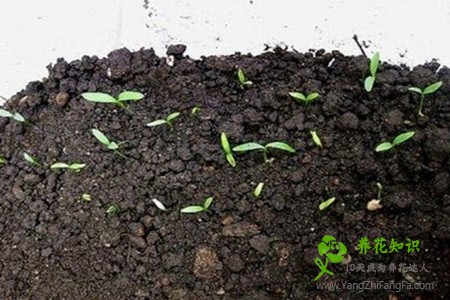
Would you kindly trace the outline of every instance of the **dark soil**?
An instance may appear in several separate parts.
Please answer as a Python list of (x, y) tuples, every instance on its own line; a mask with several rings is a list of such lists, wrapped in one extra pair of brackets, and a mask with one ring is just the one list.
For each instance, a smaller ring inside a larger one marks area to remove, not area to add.
[[(196, 60), (183, 56), (184, 47), (172, 47), (169, 51), (176, 59), (172, 67), (150, 49), (132, 53), (124, 48), (112, 52), (107, 58), (87, 57), (69, 63), (61, 59), (49, 68), (49, 76), (41, 82), (33, 82), (6, 103), (6, 109), (22, 113), (31, 124), (22, 124), (0, 118), (1, 154), (8, 162), (0, 168), (1, 262), (0, 299), (405, 299), (449, 299), (450, 283), (450, 173), (450, 69), (431, 63), (413, 68), (384, 64), (380, 67), (374, 89), (369, 95), (362, 87), (368, 71), (368, 59), (362, 56), (351, 57), (335, 52), (295, 53), (278, 49), (254, 57), (250, 55), (212, 56)], [(313, 259), (318, 256), (317, 245), (327, 233), (347, 245), (352, 264), (388, 263), (425, 265), (429, 272), (405, 273), (347, 273), (345, 264), (331, 266), (334, 276), (325, 275), (319, 282), (360, 281), (435, 282), (437, 288), (430, 290), (319, 290), (312, 279), (319, 273)], [(220, 132), (226, 132), (232, 145), (248, 142), (286, 141), (297, 150), (296, 155), (272, 150), (273, 162), (265, 164), (261, 153), (236, 154), (237, 165), (234, 169), (227, 164), (219, 143)], [(378, 237), (421, 240), (420, 252), (361, 256), (355, 248), (359, 239), (365, 236), (372, 240)], [(79, 95), (87, 91), (100, 91), (116, 95), (123, 90), (139, 91), (147, 95), (142, 101), (130, 103), (131, 114), (113, 105), (88, 103)], [(443, 80), (443, 88), (426, 99), (423, 119), (417, 116), (418, 98), (406, 89), (410, 86), (423, 87), (438, 80)], [(416, 130), (414, 138), (389, 153), (375, 153), (376, 144), (409, 130)], [(104, 148), (91, 134), (91, 128), (98, 128), (116, 142), (126, 141), (121, 150), (128, 158), (123, 159)], [(192, 215), (180, 214), (180, 208), (200, 203), (208, 196), (215, 197), (209, 213)], [(322, 97), (308, 106), (295, 102), (287, 93), (293, 91), (318, 91)], [(48, 166), (57, 161), (86, 163), (87, 167), (77, 174), (66, 171), (52, 171)], [(171, 128), (164, 126), (149, 128), (144, 125), (175, 111), (183, 112)], [(376, 181), (384, 185), (381, 211), (367, 211), (367, 202), (376, 197)], [(236, 82), (236, 67), (243, 68), (254, 85), (242, 90)], [(44, 167), (32, 167), (23, 160), (23, 151), (38, 157)], [(313, 145), (309, 130), (317, 130), (324, 144), (323, 150)], [(260, 199), (254, 199), (252, 192), (258, 182), (266, 183)], [(337, 199), (327, 210), (319, 211), (318, 204), (333, 196)], [(120, 212), (113, 217), (105, 212), (112, 203), (120, 206)], [(153, 197), (164, 203), (169, 212), (159, 211), (152, 201)], [(83, 193), (91, 193), (92, 201), (87, 203), (80, 198)], [(189, 114), (195, 105), (202, 109), (196, 117)]]

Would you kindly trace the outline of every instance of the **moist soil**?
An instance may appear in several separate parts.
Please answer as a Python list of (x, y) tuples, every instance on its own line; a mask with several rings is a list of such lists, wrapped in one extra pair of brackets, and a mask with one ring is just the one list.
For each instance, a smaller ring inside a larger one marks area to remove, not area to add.
[[(380, 66), (373, 92), (367, 93), (363, 87), (369, 60), (363, 56), (346, 56), (336, 51), (300, 53), (277, 49), (258, 55), (210, 56), (195, 60), (184, 55), (184, 45), (170, 46), (167, 54), (173, 58), (159, 57), (150, 48), (134, 52), (124, 49), (115, 50), (105, 58), (87, 57), (69, 63), (62, 59), (49, 66), (48, 78), (30, 83), (6, 103), (6, 109), (20, 112), (29, 122), (24, 124), (0, 118), (1, 155), (7, 162), (0, 167), (1, 299), (390, 299), (448, 299), (450, 288), (450, 227), (450, 129), (450, 69), (433, 62), (412, 68), (384, 63)], [(317, 246), (325, 235), (331, 235), (348, 247), (344, 262), (327, 266), (335, 275), (325, 275), (316, 282), (364, 282), (435, 283), (435, 288), (411, 289), (400, 288), (320, 290), (313, 281), (320, 271), (313, 260), (319, 256)], [(261, 152), (235, 153), (237, 164), (234, 169), (227, 163), (220, 145), (220, 132), (225, 132), (232, 146), (251, 141), (258, 142), (285, 141), (297, 150), (295, 154), (273, 150), (268, 154), (272, 162), (264, 163)], [(420, 251), (379, 254), (360, 254), (356, 247), (363, 236), (372, 241), (379, 237), (405, 242), (407, 238), (420, 241)], [(116, 95), (124, 90), (139, 91), (146, 95), (144, 99), (130, 103), (130, 112), (110, 104), (91, 103), (81, 97), (82, 92), (95, 91)], [(372, 263), (417, 265), (418, 270), (352, 272), (347, 266)], [(424, 87), (439, 80), (443, 81), (443, 87), (425, 100), (424, 117), (417, 117), (419, 98), (407, 89), (411, 86)], [(374, 147), (404, 131), (416, 131), (413, 138), (389, 152), (377, 153)], [(114, 141), (121, 142), (120, 150), (127, 158), (123, 159), (101, 145), (91, 134), (91, 128), (98, 128)], [(197, 214), (181, 214), (180, 208), (200, 203), (209, 196), (215, 198), (208, 212)], [(87, 164), (81, 172), (53, 171), (48, 167), (54, 162), (78, 162)], [(321, 97), (307, 106), (289, 97), (289, 91), (318, 92)], [(147, 123), (177, 111), (182, 113), (172, 126), (145, 127)], [(367, 211), (367, 202), (377, 197), (377, 181), (383, 184), (380, 210)], [(242, 68), (254, 85), (241, 89), (236, 80), (236, 68)], [(24, 151), (38, 158), (42, 166), (31, 167), (23, 158)], [(317, 147), (311, 139), (310, 130), (318, 131), (324, 148)], [(319, 204), (330, 197), (337, 198), (326, 210), (320, 211)], [(259, 181), (266, 185), (257, 200), (252, 193)], [(158, 199), (168, 210), (160, 211), (151, 200)], [(114, 215), (106, 212), (112, 204), (121, 209)], [(92, 201), (82, 201), (82, 194), (91, 194)], [(193, 107), (201, 108), (197, 115), (190, 114)]]

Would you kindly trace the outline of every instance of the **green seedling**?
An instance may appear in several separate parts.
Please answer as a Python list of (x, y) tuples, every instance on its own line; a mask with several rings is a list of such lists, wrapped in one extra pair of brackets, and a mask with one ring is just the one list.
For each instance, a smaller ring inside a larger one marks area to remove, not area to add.
[(6, 110), (2, 109), (0, 109), (0, 117), (10, 118), (11, 119), (15, 121), (20, 123), (24, 123), (25, 122), (25, 118), (19, 113), (18, 112), (12, 113)]
[(126, 102), (131, 101), (137, 101), (143, 99), (144, 95), (142, 93), (130, 91), (125, 91), (120, 93), (117, 98), (105, 93), (97, 92), (91, 92), (83, 93), (82, 96), (85, 100), (92, 102), (99, 103), (111, 103), (117, 105), (118, 107), (128, 109)]
[(152, 199), (152, 201), (158, 209), (163, 210), (161, 211), (165, 211), (167, 210), (163, 204), (158, 200), (156, 199)]
[(316, 131), (310, 131), (310, 133), (314, 142), (317, 146), (321, 148), (323, 147), (320, 137), (318, 136)]
[(6, 164), (6, 159), (2, 157), (0, 157), (0, 165), (2, 165)]
[(201, 109), (200, 108), (196, 106), (197, 107), (192, 108), (191, 113), (192, 116), (197, 116), (200, 112)]
[(384, 142), (378, 145), (375, 150), (377, 152), (381, 152), (390, 150), (393, 148), (406, 141), (413, 137), (415, 133), (414, 131), (409, 131), (411, 132), (407, 132), (400, 134), (396, 137), (394, 139), (392, 142)]
[(208, 211), (208, 210), (212, 203), (213, 199), (213, 197), (210, 197), (206, 199), (205, 200), (201, 205), (191, 206), (186, 207), (182, 209), (181, 210), (182, 213), (196, 213)]
[(302, 93), (298, 92), (289, 92), (289, 95), (294, 98), (297, 102), (308, 104), (309, 104), (315, 100), (321, 96), (317, 93), (316, 92), (306, 95)]
[(90, 202), (92, 199), (91, 195), (89, 194), (85, 194), (87, 193), (83, 194), (82, 195), (82, 200), (86, 202)]
[(285, 151), (292, 153), (295, 153), (295, 151), (292, 147), (287, 144), (283, 142), (273, 142), (269, 143), (264, 146), (260, 144), (253, 142), (249, 142), (251, 143), (247, 143), (239, 145), (233, 148), (233, 151), (238, 152), (244, 152), (256, 150), (262, 150), (264, 156), (264, 160), (266, 163), (269, 161), (267, 157), (268, 149), (273, 148)]
[(145, 125), (151, 127), (155, 126), (164, 125), (165, 124), (171, 127), (173, 127), (173, 123), (172, 125), (173, 120), (177, 118), (180, 114), (179, 112), (169, 114), (165, 119), (159, 119)]
[(111, 216), (117, 215), (120, 210), (120, 207), (116, 204), (112, 204), (107, 208), (106, 213)]
[(364, 85), (365, 89), (367, 92), (371, 92), (372, 89), (376, 79), (376, 76), (379, 65), (379, 60), (380, 56), (379, 52), (376, 52), (372, 58), (370, 60), (370, 67), (369, 65), (370, 72), (370, 76), (368, 76), (365, 80)]
[(82, 168), (83, 168), (87, 165), (78, 163), (68, 164), (59, 162), (57, 163), (52, 164), (50, 168), (54, 170), (57, 169), (67, 169), (74, 172), (80, 172)]
[(239, 86), (243, 89), (245, 86), (249, 86), (253, 84), (253, 82), (248, 80), (247, 76), (241, 68), (239, 68), (237, 74)]
[(96, 129), (92, 129), (92, 133), (96, 139), (110, 150), (111, 150), (116, 154), (123, 158), (127, 158), (123, 154), (118, 151), (120, 145), (115, 142), (109, 140), (100, 130)]
[(258, 184), (253, 192), (253, 194), (255, 198), (259, 198), (263, 189), (264, 185), (264, 184), (265, 183), (262, 182), (258, 183)]
[(23, 154), (25, 160), (31, 165), (33, 166), (42, 167), (42, 165), (38, 162), (37, 158), (35, 158), (30, 155), (26, 153)]
[(229, 164), (233, 167), (237, 166), (236, 165), (236, 164), (231, 148), (229, 144), (228, 139), (225, 133), (223, 131), (221, 134), (221, 142), (222, 148), (225, 154), (225, 156)]
[(332, 197), (321, 203), (320, 202), (319, 209), (320, 211), (324, 210), (330, 206), (334, 201), (335, 203), (336, 198), (334, 197)]
[(420, 102), (418, 111), (418, 115), (422, 117), (424, 116), (422, 112), (424, 100), (426, 95), (432, 94), (438, 90), (442, 85), (442, 81), (440, 81), (430, 85), (423, 89), (423, 90), (417, 87), (410, 87), (408, 90), (412, 92), (418, 93), (420, 96)]

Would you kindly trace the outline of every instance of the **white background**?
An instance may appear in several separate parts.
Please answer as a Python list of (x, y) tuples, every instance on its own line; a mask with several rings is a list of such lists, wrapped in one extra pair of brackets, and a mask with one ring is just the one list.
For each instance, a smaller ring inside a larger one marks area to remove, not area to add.
[(450, 65), (450, 1), (438, 0), (382, 0), (374, 1), (352, 0), (315, 0), (311, 1), (291, 0), (148, 0), (148, 5), (142, 0), (3, 0), (0, 9), (0, 95), (7, 98), (26, 86), (29, 81), (38, 80), (47, 75), (46, 66), (60, 57), (65, 57), (68, 61), (80, 58), (83, 54), (104, 56), (113, 49), (124, 47), (134, 50), (144, 47), (153, 47), (158, 55), (164, 55), (167, 44), (183, 43), (188, 46), (187, 54), (197, 59), (200, 55), (221, 54), (230, 54), (236, 51), (258, 53), (262, 52), (265, 44), (272, 46), (279, 44), (291, 46), (300, 51), (323, 48), (330, 50), (338, 49), (346, 54), (360, 54), (352, 38), (355, 33), (371, 47), (365, 51), (371, 54), (380, 50), (382, 59), (397, 63), (418, 64), (438, 58), (441, 63)]

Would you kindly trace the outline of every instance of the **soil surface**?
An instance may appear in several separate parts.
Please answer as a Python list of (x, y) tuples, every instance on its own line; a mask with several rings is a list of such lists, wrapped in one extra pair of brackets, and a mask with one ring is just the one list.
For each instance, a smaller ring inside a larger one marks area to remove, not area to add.
[[(337, 52), (327, 53), (322, 50), (303, 54), (277, 49), (254, 57), (250, 55), (213, 56), (195, 60), (183, 55), (185, 46), (173, 46), (167, 52), (174, 57), (173, 65), (147, 48), (134, 53), (122, 48), (110, 53), (107, 58), (87, 57), (69, 63), (62, 59), (49, 66), (49, 77), (41, 81), (33, 82), (6, 103), (6, 109), (19, 112), (29, 121), (26, 125), (0, 117), (0, 155), (7, 160), (0, 168), (0, 248), (0, 299), (407, 299), (449, 299), (450, 283), (450, 128), (450, 69), (431, 63), (413, 68), (382, 63), (373, 91), (368, 94), (362, 86), (368, 71), (368, 59), (362, 56), (350, 57)], [(408, 283), (436, 283), (434, 289), (320, 290), (312, 280), (320, 272), (313, 259), (319, 257), (317, 246), (324, 235), (331, 235), (348, 247), (345, 262), (328, 266), (335, 276), (324, 275), (317, 283), (378, 281)], [(260, 142), (285, 141), (297, 150), (295, 154), (273, 150), (269, 154), (271, 163), (265, 163), (260, 152), (234, 154), (238, 165), (233, 169), (226, 161), (219, 142), (220, 132), (226, 132), (232, 146), (251, 141)], [(362, 255), (355, 249), (361, 237), (402, 240), (420, 240), (420, 251)], [(140, 91), (146, 95), (143, 100), (130, 103), (131, 113), (110, 104), (95, 104), (82, 99), (81, 92), (97, 91), (116, 95), (124, 90)], [(419, 271), (346, 272), (348, 265), (368, 264), (417, 264)], [(443, 81), (442, 89), (426, 98), (423, 118), (417, 116), (419, 98), (407, 89), (411, 86), (423, 87), (439, 80)], [(374, 150), (379, 143), (411, 129), (416, 132), (415, 137), (389, 152), (377, 154)], [(121, 142), (120, 150), (127, 158), (123, 159), (101, 145), (91, 134), (91, 128), (98, 128), (114, 141)], [(210, 195), (215, 198), (208, 213), (180, 214), (180, 208), (200, 203)], [(48, 167), (54, 162), (78, 162), (88, 164), (81, 172), (53, 171)], [(289, 97), (289, 91), (318, 92), (321, 97), (307, 106)], [(147, 123), (177, 111), (182, 113), (173, 126), (145, 127)], [(367, 202), (377, 197), (376, 181), (383, 184), (380, 211), (367, 211)], [(235, 80), (238, 66), (243, 69), (254, 85), (241, 89)], [(23, 158), (24, 151), (38, 158), (43, 167), (31, 167)], [(310, 130), (318, 131), (324, 148), (317, 147), (311, 139)], [(258, 200), (251, 194), (259, 182), (266, 183)], [(331, 197), (337, 200), (322, 212), (318, 204)], [(159, 210), (151, 200), (156, 198), (166, 206), (167, 212)], [(115, 216), (106, 212), (112, 204), (120, 208)], [(83, 201), (82, 194), (91, 194), (92, 201)], [(197, 106), (201, 110), (195, 117), (190, 111)], [(419, 272), (425, 264), (427, 271)]]

